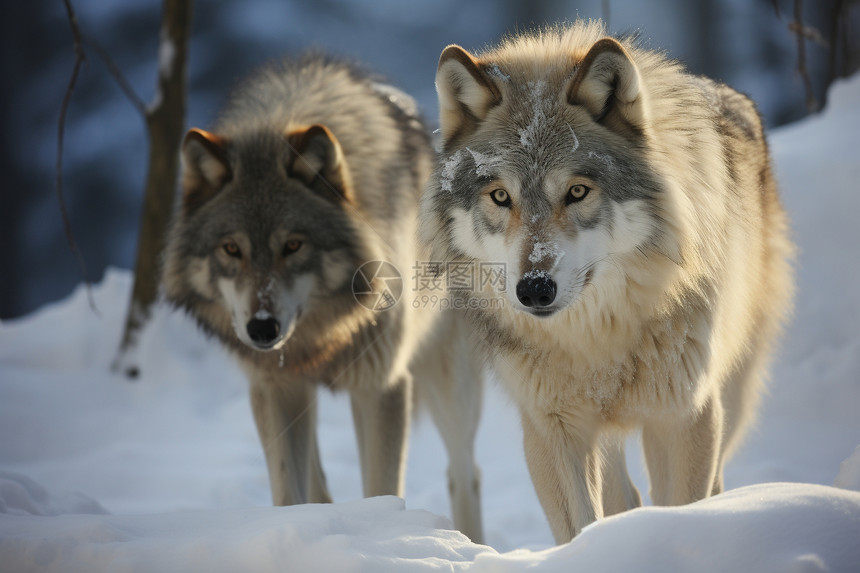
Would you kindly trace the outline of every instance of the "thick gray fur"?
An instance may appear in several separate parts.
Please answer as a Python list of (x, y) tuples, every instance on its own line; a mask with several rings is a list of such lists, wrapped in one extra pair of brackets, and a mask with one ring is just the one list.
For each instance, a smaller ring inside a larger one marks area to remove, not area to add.
[[(242, 82), (209, 130), (191, 130), (184, 143), (182, 192), (166, 251), (163, 280), (167, 300), (188, 312), (235, 357), (249, 378), (253, 411), (266, 457), (274, 502), (279, 505), (331, 501), (322, 470), (316, 436), (316, 387), (350, 392), (365, 495), (403, 495), (406, 447), (414, 391), (434, 414), (451, 458), (449, 477), (456, 525), (476, 541), (482, 540), (478, 477), (472, 453), (481, 396), (480, 366), (469, 354), (469, 331), (453, 314), (412, 308), (409, 274), (419, 258), (415, 237), (418, 194), (431, 169), (432, 154), (426, 129), (410, 97), (353, 66), (316, 54), (267, 66)], [(373, 301), (353, 295), (353, 278), (360, 266), (371, 261), (387, 261), (400, 270), (404, 286), (403, 299), (388, 310), (371, 310)], [(251, 320), (279, 321), (279, 337), (264, 349), (251, 338)]]

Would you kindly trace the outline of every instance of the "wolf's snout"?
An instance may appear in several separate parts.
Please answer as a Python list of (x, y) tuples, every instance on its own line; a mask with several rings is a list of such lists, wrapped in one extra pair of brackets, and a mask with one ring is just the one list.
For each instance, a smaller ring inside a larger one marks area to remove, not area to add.
[(531, 308), (543, 308), (549, 306), (555, 299), (557, 290), (556, 283), (547, 275), (523, 278), (517, 285), (516, 290), (516, 294), (519, 301), (525, 306)]
[(276, 340), (280, 331), (280, 323), (274, 318), (270, 317), (265, 319), (253, 318), (247, 323), (246, 330), (251, 340), (256, 344), (264, 346), (271, 344)]

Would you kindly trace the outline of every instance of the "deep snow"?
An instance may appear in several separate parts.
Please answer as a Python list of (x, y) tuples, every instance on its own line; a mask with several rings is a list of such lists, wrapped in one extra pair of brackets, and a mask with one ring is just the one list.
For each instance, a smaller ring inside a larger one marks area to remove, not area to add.
[[(860, 79), (836, 84), (824, 114), (778, 130), (771, 137), (777, 172), (799, 247), (797, 308), (775, 364), (758, 426), (726, 469), (727, 493), (683, 508), (643, 508), (593, 524), (571, 543), (555, 548), (524, 465), (517, 417), (509, 402), (490, 380), (477, 447), (482, 470), (485, 527), (490, 547), (476, 545), (449, 527), (444, 450), (427, 416), (419, 418), (412, 435), (405, 504), (395, 497), (360, 500), (356, 449), (346, 400), (320, 393), (320, 432), (325, 466), (335, 505), (269, 508), (267, 477), (240, 371), (181, 314), (160, 309), (141, 340), (142, 377), (132, 384), (109, 372), (132, 280), (126, 271), (110, 271), (94, 293), (99, 315), (90, 310), (84, 289), (23, 319), (0, 323), (0, 568), (4, 571), (165, 571), (386, 570), (555, 571), (589, 568), (605, 571), (860, 571), (860, 341), (860, 267), (858, 263), (860, 196)], [(634, 479), (644, 494), (648, 488), (634, 438), (628, 454)]]

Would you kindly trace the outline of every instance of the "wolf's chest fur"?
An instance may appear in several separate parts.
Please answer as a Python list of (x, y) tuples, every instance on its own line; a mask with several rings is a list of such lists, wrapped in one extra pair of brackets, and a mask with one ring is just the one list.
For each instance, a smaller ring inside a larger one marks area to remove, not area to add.
[(657, 414), (664, 409), (697, 408), (704, 397), (700, 395), (704, 377), (711, 376), (711, 341), (709, 312), (694, 304), (643, 320), (622, 309), (605, 311), (603, 320), (588, 320), (583, 309), (574, 307), (549, 320), (530, 317), (509, 309), (500, 312), (490, 321), (496, 326), (489, 339), (507, 340), (497, 350), (494, 362), (507, 388), (522, 400), (546, 412), (575, 410), (597, 416), (602, 422), (623, 426), (633, 425), (642, 417)]

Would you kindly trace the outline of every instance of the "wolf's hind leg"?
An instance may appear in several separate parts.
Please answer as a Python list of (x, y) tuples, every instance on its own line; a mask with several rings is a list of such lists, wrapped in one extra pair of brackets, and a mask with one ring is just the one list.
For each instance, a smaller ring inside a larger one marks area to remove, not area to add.
[[(253, 412), (267, 464), (274, 505), (291, 505), (309, 502), (311, 492), (318, 502), (329, 499), (321, 469), (317, 471), (312, 468), (319, 465), (319, 455), (316, 442), (316, 410), (314, 385), (298, 383), (280, 385), (252, 376), (250, 393)], [(312, 481), (309, 488), (309, 477)]]
[[(480, 485), (480, 470), (474, 460), (474, 444), (480, 418), (482, 403), (482, 366), (465, 337), (459, 340), (453, 332), (452, 338), (440, 337), (438, 354), (428, 350), (414, 366), (415, 388), (420, 403), (428, 408), (447, 450), (449, 464), (447, 474), (454, 526), (476, 543), (484, 543), (482, 520)], [(450, 345), (444, 342), (458, 341)]]
[(308, 502), (313, 503), (331, 503), (332, 499), (327, 487), (325, 475), (322, 467), (316, 432), (312, 432), (311, 437), (312, 441), (309, 452), (310, 453), (308, 469)]
[(385, 390), (354, 390), (350, 392), (354, 426), (356, 431), (362, 477), (364, 497), (384, 495), (393, 495), (403, 497), (405, 465), (411, 407), (411, 379), (404, 377)]
[(612, 436), (604, 440), (603, 495), (603, 510), (604, 516), (608, 516), (641, 506), (641, 498), (637, 489), (630, 479), (626, 464), (624, 437)]
[(725, 463), (742, 441), (747, 429), (753, 420), (760, 401), (760, 390), (763, 383), (762, 372), (764, 368), (764, 359), (759, 356), (753, 356), (746, 360), (724, 386), (721, 393), (721, 399), (724, 413), (723, 436), (720, 455), (712, 492), (712, 496), (723, 492), (723, 470)]
[(716, 482), (723, 427), (723, 410), (721, 401), (712, 395), (700, 411), (682, 419), (665, 420), (651, 419), (644, 424), (642, 438), (651, 487), (651, 497), (654, 505), (684, 505), (710, 496)]

